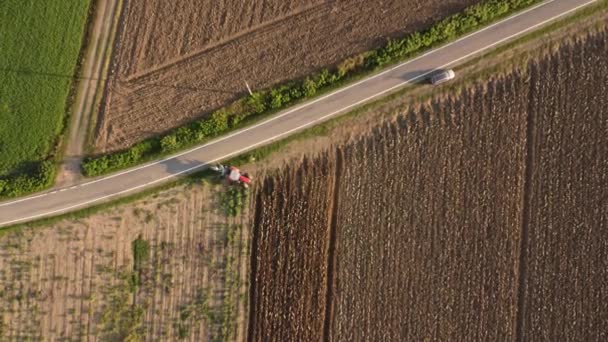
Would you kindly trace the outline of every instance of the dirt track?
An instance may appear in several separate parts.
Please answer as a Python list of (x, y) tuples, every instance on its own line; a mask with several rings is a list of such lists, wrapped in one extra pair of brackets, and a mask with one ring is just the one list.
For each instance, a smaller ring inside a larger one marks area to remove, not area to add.
[(254, 88), (266, 87), (290, 79), (298, 78), (322, 67), (334, 64), (347, 57), (381, 44), (385, 38), (424, 27), (448, 14), (458, 11), (477, 0), (427, 1), (418, 0), (354, 1), (298, 1), (267, 0), (256, 2), (228, 1), (221, 4), (182, 1), (175, 4), (165, 1), (130, 0), (126, 2), (117, 52), (113, 64), (112, 75), (100, 120), (96, 143), (97, 151), (109, 151), (123, 148), (137, 141), (200, 116), (245, 94), (244, 79)]
[(120, 13), (121, 0), (114, 0), (110, 1), (97, 1), (93, 19), (87, 37), (89, 43), (86, 49), (86, 53), (83, 63), (82, 71), (79, 77), (77, 95), (73, 107), (68, 138), (65, 149), (65, 154), (56, 181), (56, 186), (64, 186), (75, 182), (81, 175), (80, 164), (82, 160), (90, 122), (98, 107), (99, 88), (103, 88), (105, 67), (108, 61), (112, 44), (112, 34), (115, 29), (116, 18)]
[(327, 219), (332, 210), (331, 202), (334, 178), (332, 161), (327, 158), (314, 161), (305, 161), (299, 168), (287, 168), (281, 176), (266, 179), (263, 184), (264, 191), (259, 193), (256, 201), (254, 250), (252, 252), (251, 309), (249, 327), (249, 341), (318, 341), (323, 337), (326, 306), (326, 296), (330, 232)]

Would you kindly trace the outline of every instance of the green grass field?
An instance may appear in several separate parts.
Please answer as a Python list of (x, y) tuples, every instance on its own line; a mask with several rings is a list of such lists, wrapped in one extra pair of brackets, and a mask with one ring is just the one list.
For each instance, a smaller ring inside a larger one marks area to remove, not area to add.
[(89, 0), (0, 0), (0, 176), (27, 169), (27, 166), (48, 158), (62, 130), (66, 109), (66, 102), (79, 53), (89, 7)]

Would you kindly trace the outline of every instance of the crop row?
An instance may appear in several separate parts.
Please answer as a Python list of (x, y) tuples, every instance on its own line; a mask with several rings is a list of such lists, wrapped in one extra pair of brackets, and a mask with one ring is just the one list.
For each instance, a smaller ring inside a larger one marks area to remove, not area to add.
[(535, 3), (540, 0), (491, 0), (469, 7), (463, 12), (444, 19), (424, 31), (412, 33), (400, 39), (390, 40), (383, 46), (348, 59), (331, 69), (324, 69), (315, 75), (281, 85), (271, 89), (262, 90), (225, 108), (219, 109), (206, 118), (172, 130), (163, 135), (147, 139), (123, 151), (87, 158), (82, 165), (85, 176), (96, 176), (132, 166), (210, 139), (232, 130), (237, 129), (252, 121), (275, 112), (292, 104), (312, 97), (319, 92), (331, 89), (349, 80), (366, 74), (387, 65), (407, 58), (421, 51), (446, 42), (515, 11)]

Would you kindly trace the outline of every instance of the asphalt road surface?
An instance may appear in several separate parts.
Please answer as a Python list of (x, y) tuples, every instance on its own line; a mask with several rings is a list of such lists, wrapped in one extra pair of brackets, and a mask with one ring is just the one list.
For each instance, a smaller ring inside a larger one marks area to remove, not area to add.
[(435, 70), (453, 66), (473, 56), (548, 23), (596, 0), (549, 0), (427, 53), (333, 92), (279, 113), (271, 118), (213, 141), (167, 158), (97, 179), (87, 180), (73, 186), (56, 189), (19, 199), (0, 203), (0, 227), (68, 212), (134, 193), (145, 188), (162, 183), (174, 177), (202, 169), (212, 163), (241, 153), (271, 142), (340, 114), (347, 112), (364, 103), (380, 97), (405, 85), (425, 78)]

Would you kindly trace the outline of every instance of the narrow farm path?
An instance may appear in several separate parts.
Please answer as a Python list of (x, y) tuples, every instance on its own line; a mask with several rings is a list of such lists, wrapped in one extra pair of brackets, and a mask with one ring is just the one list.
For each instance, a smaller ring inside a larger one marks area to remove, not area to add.
[(64, 186), (73, 184), (81, 178), (80, 164), (82, 160), (84, 147), (86, 142), (88, 129), (93, 115), (95, 114), (100, 92), (103, 87), (109, 64), (116, 28), (122, 5), (122, 0), (105, 0), (97, 1), (92, 26), (87, 38), (89, 42), (83, 62), (81, 73), (77, 79), (78, 83), (75, 100), (72, 108), (72, 112), (64, 156), (56, 181), (56, 186)]

